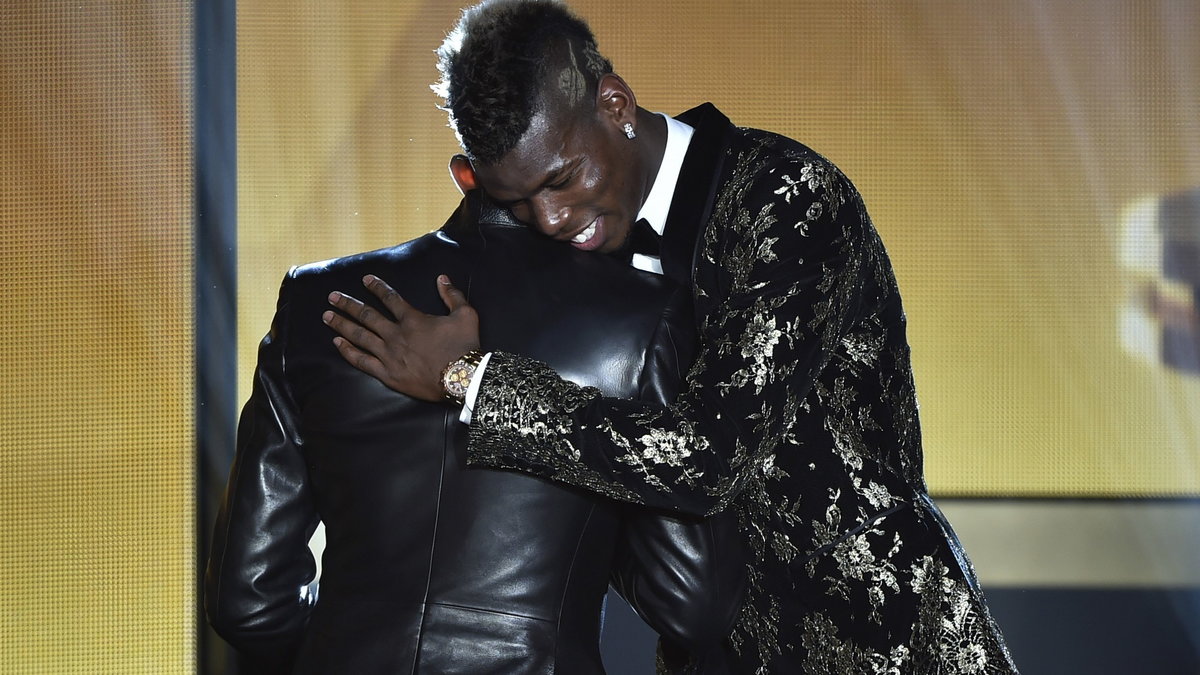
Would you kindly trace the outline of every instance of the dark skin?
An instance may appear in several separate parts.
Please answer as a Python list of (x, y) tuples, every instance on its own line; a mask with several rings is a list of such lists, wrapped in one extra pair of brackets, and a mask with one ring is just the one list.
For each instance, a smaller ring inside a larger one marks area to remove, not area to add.
[[(450, 172), (461, 191), (481, 186), (490, 197), (545, 235), (583, 250), (611, 253), (624, 246), (633, 223), (652, 186), (666, 147), (666, 124), (659, 116), (638, 107), (633, 93), (621, 78), (611, 73), (600, 80), (594, 105), (578, 109), (551, 94), (514, 149), (495, 163), (471, 165), (462, 155), (451, 160)], [(478, 315), (445, 274), (437, 278), (439, 294), (447, 308), (448, 315), (428, 315), (412, 307), (383, 280), (369, 275), (363, 281), (366, 288), (380, 299), (392, 316), (388, 317), (343, 292), (333, 292), (328, 300), (340, 312), (326, 311), (322, 318), (338, 335), (333, 341), (340, 354), (351, 364), (399, 392), (427, 401), (444, 401), (440, 378), (443, 367), (468, 351), (480, 348)], [(632, 123), (638, 137), (629, 140), (623, 128)]]

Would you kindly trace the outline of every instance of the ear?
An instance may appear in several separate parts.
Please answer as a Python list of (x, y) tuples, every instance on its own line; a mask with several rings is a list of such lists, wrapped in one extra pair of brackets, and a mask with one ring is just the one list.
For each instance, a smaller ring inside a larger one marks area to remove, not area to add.
[(473, 167), (470, 161), (465, 155), (459, 154), (454, 154), (450, 160), (448, 168), (452, 178), (457, 186), (460, 192), (464, 194), (469, 191), (477, 188), (478, 185)]
[(637, 111), (637, 104), (635, 96), (630, 88), (621, 77), (612, 73), (603, 76), (598, 82), (596, 110), (601, 117), (614, 124), (618, 129), (622, 129), (625, 123), (632, 123), (636, 125)]

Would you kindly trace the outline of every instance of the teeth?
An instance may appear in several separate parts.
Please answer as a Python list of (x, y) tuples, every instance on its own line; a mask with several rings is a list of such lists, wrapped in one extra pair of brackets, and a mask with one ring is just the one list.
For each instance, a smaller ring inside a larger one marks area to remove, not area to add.
[(597, 226), (596, 221), (593, 221), (587, 228), (576, 235), (572, 240), (575, 243), (579, 243), (581, 244), (589, 240), (595, 234)]

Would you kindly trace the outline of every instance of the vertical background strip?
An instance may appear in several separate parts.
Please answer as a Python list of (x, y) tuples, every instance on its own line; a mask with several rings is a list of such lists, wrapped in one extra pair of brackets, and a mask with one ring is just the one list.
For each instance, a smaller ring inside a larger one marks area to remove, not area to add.
[(193, 269), (192, 10), (190, 2), (15, 1), (0, 4), (0, 285), (6, 301), (0, 345), (0, 647), (0, 672), (156, 673), (189, 671), (194, 665), (195, 567), (193, 436)]

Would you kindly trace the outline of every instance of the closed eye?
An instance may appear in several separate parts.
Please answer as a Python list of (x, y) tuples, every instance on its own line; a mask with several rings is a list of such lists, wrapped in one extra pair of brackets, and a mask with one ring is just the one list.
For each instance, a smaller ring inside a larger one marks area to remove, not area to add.
[(579, 172), (572, 170), (561, 177), (554, 182), (546, 185), (547, 188), (552, 189), (562, 189), (571, 183), (577, 174)]

